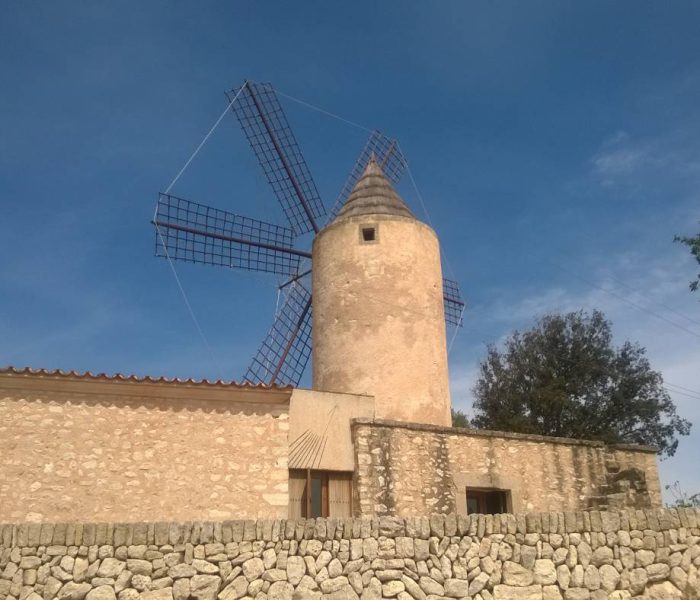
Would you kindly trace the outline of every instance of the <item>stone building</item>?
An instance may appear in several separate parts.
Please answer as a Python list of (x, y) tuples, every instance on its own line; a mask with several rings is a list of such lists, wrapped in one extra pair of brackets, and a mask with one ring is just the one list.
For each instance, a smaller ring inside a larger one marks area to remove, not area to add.
[(379, 516), (414, 517), (435, 513), (456, 514), (567, 511), (612, 508), (659, 508), (661, 500), (655, 449), (647, 447), (451, 428), (439, 244), (434, 231), (413, 215), (372, 160), (336, 219), (316, 237), (313, 249), (313, 390), (244, 385), (235, 383), (111, 376), (9, 368), (0, 370), (0, 522), (120, 522), (213, 519)]

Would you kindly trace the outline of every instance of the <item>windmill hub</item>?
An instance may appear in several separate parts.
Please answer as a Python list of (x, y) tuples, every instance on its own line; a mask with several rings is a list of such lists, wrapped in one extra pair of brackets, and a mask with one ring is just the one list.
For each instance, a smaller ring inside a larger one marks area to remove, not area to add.
[(439, 243), (435, 232), (427, 225), (417, 220), (396, 192), (376, 161), (372, 158), (335, 219), (315, 237), (312, 253), (313, 273), (312, 289), (313, 305), (313, 388), (318, 390), (373, 395), (375, 400), (376, 417), (381, 418), (444, 425), (451, 424), (442, 279)]

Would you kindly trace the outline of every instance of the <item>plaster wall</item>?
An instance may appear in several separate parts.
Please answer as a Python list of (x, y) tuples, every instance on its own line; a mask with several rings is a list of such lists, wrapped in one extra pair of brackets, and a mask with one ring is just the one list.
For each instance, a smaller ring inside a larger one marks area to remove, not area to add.
[(213, 386), (72, 380), (0, 375), (0, 521), (129, 521), (151, 519), (187, 519), (246, 517), (282, 517), (287, 515), (288, 495), (287, 444), (289, 391), (249, 390)]
[(289, 469), (315, 469), (335, 471), (354, 471), (355, 459), (351, 435), (350, 421), (355, 418), (374, 418), (374, 401), (372, 397), (348, 394), (342, 394), (299, 389), (295, 389), (292, 393), (290, 405), (289, 456)]
[[(376, 417), (441, 425), (450, 425), (450, 406), (442, 282), (439, 243), (431, 228), (411, 218), (375, 215), (349, 218), (332, 224), (316, 237), (313, 247), (313, 388), (317, 390), (371, 395), (375, 397)], [(375, 226), (377, 240), (364, 243), (361, 232), (362, 226)]]
[(660, 507), (661, 499), (655, 450), (645, 447), (607, 447), (603, 443), (496, 432), (474, 431), (381, 421), (355, 421), (353, 427), (357, 468), (354, 494), (360, 515), (386, 514), (402, 516), (454, 512), (466, 514), (466, 488), (493, 488), (510, 491), (510, 512), (585, 510), (608, 501), (611, 479), (626, 468), (637, 467), (643, 474), (645, 481), (640, 483), (640, 491), (632, 490), (616, 495), (614, 499), (624, 506), (641, 502), (647, 507)]

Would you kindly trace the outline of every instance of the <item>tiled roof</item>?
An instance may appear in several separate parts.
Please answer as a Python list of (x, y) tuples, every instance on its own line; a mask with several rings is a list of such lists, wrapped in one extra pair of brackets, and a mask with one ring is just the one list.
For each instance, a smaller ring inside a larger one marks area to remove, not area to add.
[(128, 375), (118, 373), (110, 375), (105, 373), (78, 372), (73, 370), (66, 371), (58, 369), (35, 369), (28, 367), (20, 368), (9, 366), (0, 368), (0, 375), (6, 374), (27, 376), (67, 378), (95, 381), (106, 381), (167, 384), (178, 384), (226, 388), (283, 390), (292, 389), (290, 385), (283, 386), (275, 385), (243, 383), (221, 380), (211, 381), (204, 379), (199, 380), (190, 378), (186, 379), (175, 378)]

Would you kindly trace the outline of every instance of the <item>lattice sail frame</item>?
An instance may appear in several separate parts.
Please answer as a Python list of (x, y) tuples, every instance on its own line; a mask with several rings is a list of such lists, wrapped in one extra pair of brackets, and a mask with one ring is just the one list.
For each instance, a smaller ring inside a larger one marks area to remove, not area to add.
[(248, 383), (286, 384), (298, 385), (311, 355), (311, 324), (312, 300), (308, 276), (289, 285), (284, 303), (266, 337), (259, 348), (243, 378)]
[(285, 276), (292, 276), (299, 272), (300, 261), (311, 254), (293, 249), (294, 236), (291, 229), (257, 220), (207, 206), (168, 194), (159, 194), (154, 221), (156, 228), (156, 256), (167, 257), (174, 260), (273, 273)]
[[(295, 234), (298, 235), (312, 231), (319, 232), (318, 220), (325, 216), (325, 209), (308, 167), (277, 96), (271, 84), (247, 81), (242, 87), (233, 90), (227, 94), (232, 108), (257, 159)], [(231, 101), (238, 95), (236, 102)]]
[(447, 278), (443, 278), (443, 295), (445, 319), (448, 324), (459, 327), (463, 327), (463, 315), (465, 308), (465, 303), (462, 299), (458, 283)]

